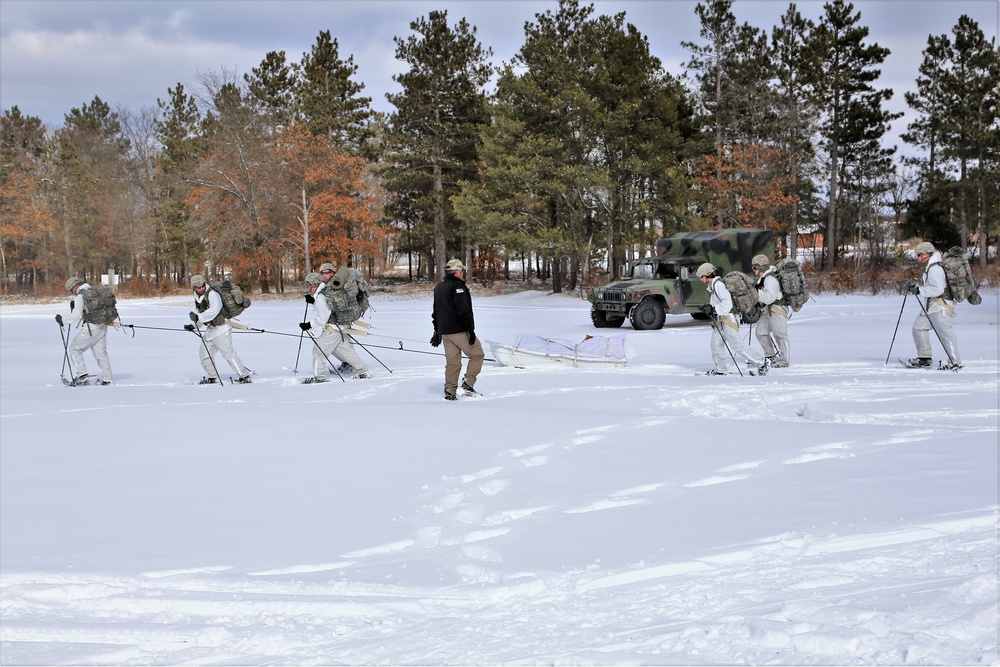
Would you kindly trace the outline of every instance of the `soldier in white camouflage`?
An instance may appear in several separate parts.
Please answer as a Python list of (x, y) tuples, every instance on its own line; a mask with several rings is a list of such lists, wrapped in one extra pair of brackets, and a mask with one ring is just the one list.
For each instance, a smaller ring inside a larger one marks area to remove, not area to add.
[(107, 350), (107, 324), (87, 321), (84, 292), (93, 288), (84, 280), (75, 276), (68, 279), (65, 285), (66, 291), (74, 296), (70, 306), (70, 312), (65, 318), (60, 314), (55, 317), (61, 326), (64, 322), (71, 328), (75, 324), (79, 324), (78, 331), (68, 348), (69, 356), (73, 366), (73, 373), (77, 384), (87, 383), (89, 375), (82, 352), (90, 349), (101, 371), (101, 379), (96, 383), (102, 385), (110, 385), (113, 379), (111, 366)]
[(788, 320), (791, 308), (779, 304), (783, 296), (775, 268), (765, 254), (753, 256), (752, 267), (757, 280), (755, 286), (758, 291), (758, 300), (761, 305), (762, 311), (761, 319), (757, 322), (756, 337), (772, 367), (787, 367), (790, 363), (790, 348), (788, 332)]

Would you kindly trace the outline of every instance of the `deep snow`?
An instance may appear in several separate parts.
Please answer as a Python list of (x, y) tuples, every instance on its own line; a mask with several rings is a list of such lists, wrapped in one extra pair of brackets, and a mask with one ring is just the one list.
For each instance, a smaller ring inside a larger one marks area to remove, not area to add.
[[(53, 305), (2, 305), (0, 322), (0, 660), (5, 664), (1000, 664), (998, 545), (1000, 397), (998, 298), (992, 291), (978, 307), (961, 304), (956, 328), (966, 367), (960, 372), (902, 369), (895, 358), (914, 356), (909, 328), (920, 307), (909, 297), (888, 365), (885, 361), (903, 297), (817, 296), (791, 321), (794, 366), (759, 377), (710, 377), (709, 327), (686, 317), (670, 317), (662, 332), (595, 330), (582, 299), (538, 292), (482, 297), (473, 286), (479, 337), (508, 344), (524, 333), (578, 341), (588, 334), (625, 333), (628, 367), (519, 369), (486, 364), (479, 385), (483, 398), (442, 401), (443, 359), (430, 345), (430, 294), (407, 298), (379, 295), (369, 319), (379, 336), (360, 339), (392, 372), (370, 358), (373, 379), (301, 386), (293, 376), (303, 301), (258, 299), (240, 320), (272, 333), (237, 333), (235, 347), (257, 376), (254, 385), (199, 386), (198, 339), (184, 331), (188, 298), (125, 300), (119, 306), (124, 323), (179, 329), (110, 333), (115, 386), (67, 388), (58, 380), (63, 348)], [(303, 345), (298, 378), (309, 368), (309, 339)]]

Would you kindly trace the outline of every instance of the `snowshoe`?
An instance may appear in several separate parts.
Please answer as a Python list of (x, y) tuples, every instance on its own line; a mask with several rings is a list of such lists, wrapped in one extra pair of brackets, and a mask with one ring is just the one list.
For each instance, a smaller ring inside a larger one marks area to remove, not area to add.
[(215, 384), (219, 381), (213, 377), (204, 377), (199, 381), (199, 385)]
[(912, 358), (908, 360), (904, 360), (900, 359), (900, 363), (904, 366), (910, 368), (930, 368), (932, 364), (932, 360), (930, 358), (922, 357)]
[(235, 383), (244, 384), (251, 384), (252, 382), (251, 374), (247, 374), (238, 378)]
[(721, 371), (716, 370), (712, 369), (714, 370), (707, 371), (703, 374), (705, 375), (712, 376), (723, 376), (728, 375), (728, 373)]
[(941, 362), (939, 365), (939, 370), (946, 370), (957, 371), (962, 368), (963, 368), (963, 364), (953, 362), (945, 363)]
[(312, 377), (308, 377), (303, 380), (302, 384), (311, 384), (324, 383), (328, 381), (324, 378)]
[(356, 379), (366, 379), (370, 376), (366, 373), (358, 373), (356, 377)]

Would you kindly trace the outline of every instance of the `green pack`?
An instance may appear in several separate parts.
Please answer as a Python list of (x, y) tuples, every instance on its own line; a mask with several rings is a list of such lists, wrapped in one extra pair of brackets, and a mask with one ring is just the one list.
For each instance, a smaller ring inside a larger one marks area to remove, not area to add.
[(83, 306), (82, 321), (91, 324), (110, 324), (120, 317), (116, 307), (116, 296), (109, 286), (93, 286), (85, 290), (82, 290)]
[(251, 305), (251, 299), (244, 294), (238, 285), (227, 280), (210, 283), (210, 287), (218, 292), (222, 298), (223, 304), (223, 311), (225, 318), (230, 319), (237, 317), (247, 308)]
[(804, 275), (800, 263), (791, 258), (785, 258), (776, 265), (775, 275), (779, 283), (782, 293), (782, 298), (777, 301), (776, 305), (789, 306), (797, 313), (809, 298)]
[(941, 265), (946, 275), (946, 287), (943, 297), (958, 302), (967, 301), (973, 305), (979, 305), (982, 300), (977, 291), (977, 282), (972, 274), (968, 253), (960, 247), (956, 246), (942, 254)]
[(369, 299), (369, 287), (362, 273), (356, 269), (343, 267), (335, 273), (324, 290), (331, 313), (331, 322), (341, 325), (348, 325), (358, 320), (366, 313), (370, 306)]
[(739, 271), (731, 271), (722, 279), (731, 294), (733, 303), (733, 312), (739, 315), (743, 324), (755, 324), (761, 318), (761, 311), (758, 299), (758, 292), (752, 280), (746, 274)]

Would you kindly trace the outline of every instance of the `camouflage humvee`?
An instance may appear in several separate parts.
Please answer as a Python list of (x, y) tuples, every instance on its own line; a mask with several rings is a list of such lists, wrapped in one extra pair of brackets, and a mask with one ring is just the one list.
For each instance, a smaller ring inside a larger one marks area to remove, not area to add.
[(622, 267), (622, 275), (618, 281), (602, 287), (585, 289), (581, 297), (592, 302), (591, 319), (597, 328), (618, 327), (628, 318), (635, 330), (654, 330), (662, 328), (667, 314), (690, 314), (697, 319), (705, 318), (698, 308), (709, 301), (706, 288), (695, 276), (696, 267), (705, 262), (710, 262), (718, 268), (721, 276), (736, 269), (753, 277), (751, 258), (759, 253), (774, 258), (773, 232), (766, 230), (740, 229), (724, 229), (713, 231), (681, 233), (656, 242), (656, 256), (634, 261), (629, 267)]

